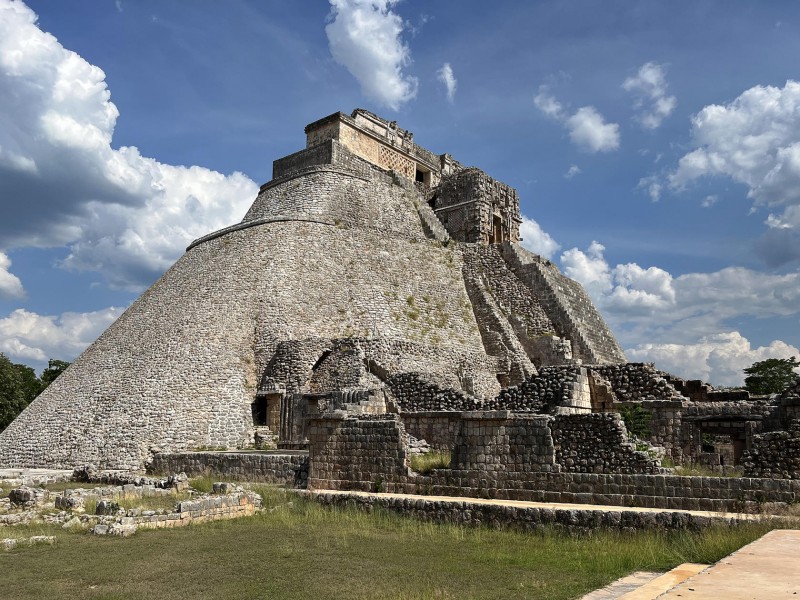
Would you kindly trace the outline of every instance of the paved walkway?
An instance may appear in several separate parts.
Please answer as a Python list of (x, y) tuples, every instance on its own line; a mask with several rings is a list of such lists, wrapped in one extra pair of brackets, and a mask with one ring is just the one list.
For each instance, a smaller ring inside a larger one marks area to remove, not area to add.
[(498, 499), (485, 499), (469, 497), (439, 496), (432, 496), (408, 494), (382, 493), (330, 490), (312, 490), (312, 494), (344, 495), (366, 497), (390, 498), (411, 500), (418, 499), (429, 501), (460, 503), (467, 502), (477, 504), (512, 506), (522, 508), (534, 508), (556, 510), (577, 510), (586, 511), (650, 513), (681, 513), (701, 517), (722, 519), (757, 520), (765, 516), (742, 513), (734, 513), (639, 507), (626, 507), (607, 505), (560, 503), (521, 501)]
[(800, 598), (800, 558), (797, 553), (800, 548), (800, 530), (773, 530), (757, 540), (726, 557), (711, 567), (675, 586), (657, 598), (667, 600), (685, 599), (698, 600), (775, 600)]

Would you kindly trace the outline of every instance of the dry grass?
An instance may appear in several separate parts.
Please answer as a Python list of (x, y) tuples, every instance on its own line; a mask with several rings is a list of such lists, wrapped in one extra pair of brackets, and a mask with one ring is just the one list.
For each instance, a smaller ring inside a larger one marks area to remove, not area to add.
[(451, 464), (451, 452), (431, 451), (425, 454), (412, 455), (410, 458), (410, 465), (411, 469), (423, 475), (428, 474), (435, 469), (449, 469)]
[(66, 598), (119, 599), (155, 597), (165, 600), (215, 598), (313, 598), (317, 600), (375, 598), (574, 598), (635, 570), (666, 570), (682, 562), (713, 562), (779, 525), (774, 521), (706, 530), (700, 533), (677, 532), (628, 534), (598, 531), (580, 538), (549, 530), (537, 534), (426, 523), (382, 512), (367, 513), (349, 509), (326, 509), (314, 503), (266, 486), (253, 487), (264, 496), (265, 511), (253, 517), (173, 530), (144, 531), (129, 539), (105, 538), (56, 531), (60, 541), (53, 547), (23, 547), (0, 555), (0, 572), (15, 574), (3, 582), (2, 593), (17, 600), (33, 598)]

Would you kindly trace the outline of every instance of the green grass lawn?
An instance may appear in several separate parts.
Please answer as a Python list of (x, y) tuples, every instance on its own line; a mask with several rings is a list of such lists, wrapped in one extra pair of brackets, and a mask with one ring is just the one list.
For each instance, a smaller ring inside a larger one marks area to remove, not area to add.
[[(263, 486), (255, 491), (265, 494), (265, 507), (273, 509), (253, 517), (171, 530), (141, 531), (131, 538), (108, 538), (57, 531), (60, 540), (53, 546), (22, 547), (0, 555), (0, 596), (21, 600), (29, 598), (178, 599), (221, 598), (244, 599), (307, 598), (315, 599), (400, 598), (470, 599), (475, 598), (574, 598), (635, 570), (666, 570), (682, 562), (713, 562), (765, 533), (771, 525), (759, 523), (733, 528), (714, 528), (699, 534), (626, 534), (603, 532), (577, 537), (551, 532), (540, 534), (430, 524), (383, 513), (369, 514), (348, 509), (329, 509)], [(47, 528), (26, 528), (13, 533), (9, 527), (0, 533), (0, 537), (53, 533)]]

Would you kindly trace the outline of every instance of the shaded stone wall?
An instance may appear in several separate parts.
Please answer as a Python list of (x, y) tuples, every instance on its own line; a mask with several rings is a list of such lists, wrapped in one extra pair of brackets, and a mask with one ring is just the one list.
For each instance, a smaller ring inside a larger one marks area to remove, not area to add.
[(220, 452), (184, 452), (168, 454), (156, 454), (147, 467), (147, 472), (157, 474), (183, 472), (190, 476), (213, 475), (221, 478), (232, 477), (243, 480), (263, 482), (294, 487), (305, 487), (308, 474), (308, 456), (304, 453), (283, 453), (279, 454)]
[(494, 179), (479, 169), (470, 166), (443, 176), (436, 190), (434, 210), (454, 240), (463, 242), (484, 244), (519, 240), (519, 200), (516, 190), (505, 184)]

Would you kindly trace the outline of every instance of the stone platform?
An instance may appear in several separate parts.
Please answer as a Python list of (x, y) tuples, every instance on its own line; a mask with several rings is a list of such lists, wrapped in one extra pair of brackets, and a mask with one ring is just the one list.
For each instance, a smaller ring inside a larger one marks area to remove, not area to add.
[(325, 490), (309, 491), (312, 498), (325, 505), (353, 505), (369, 510), (375, 507), (426, 520), (474, 525), (484, 524), (510, 526), (533, 530), (546, 526), (550, 526), (577, 531), (598, 528), (629, 530), (660, 529), (682, 529), (695, 530), (717, 523), (733, 523), (769, 518), (762, 515), (705, 511), (660, 509), (654, 508), (521, 501), (441, 496)]

